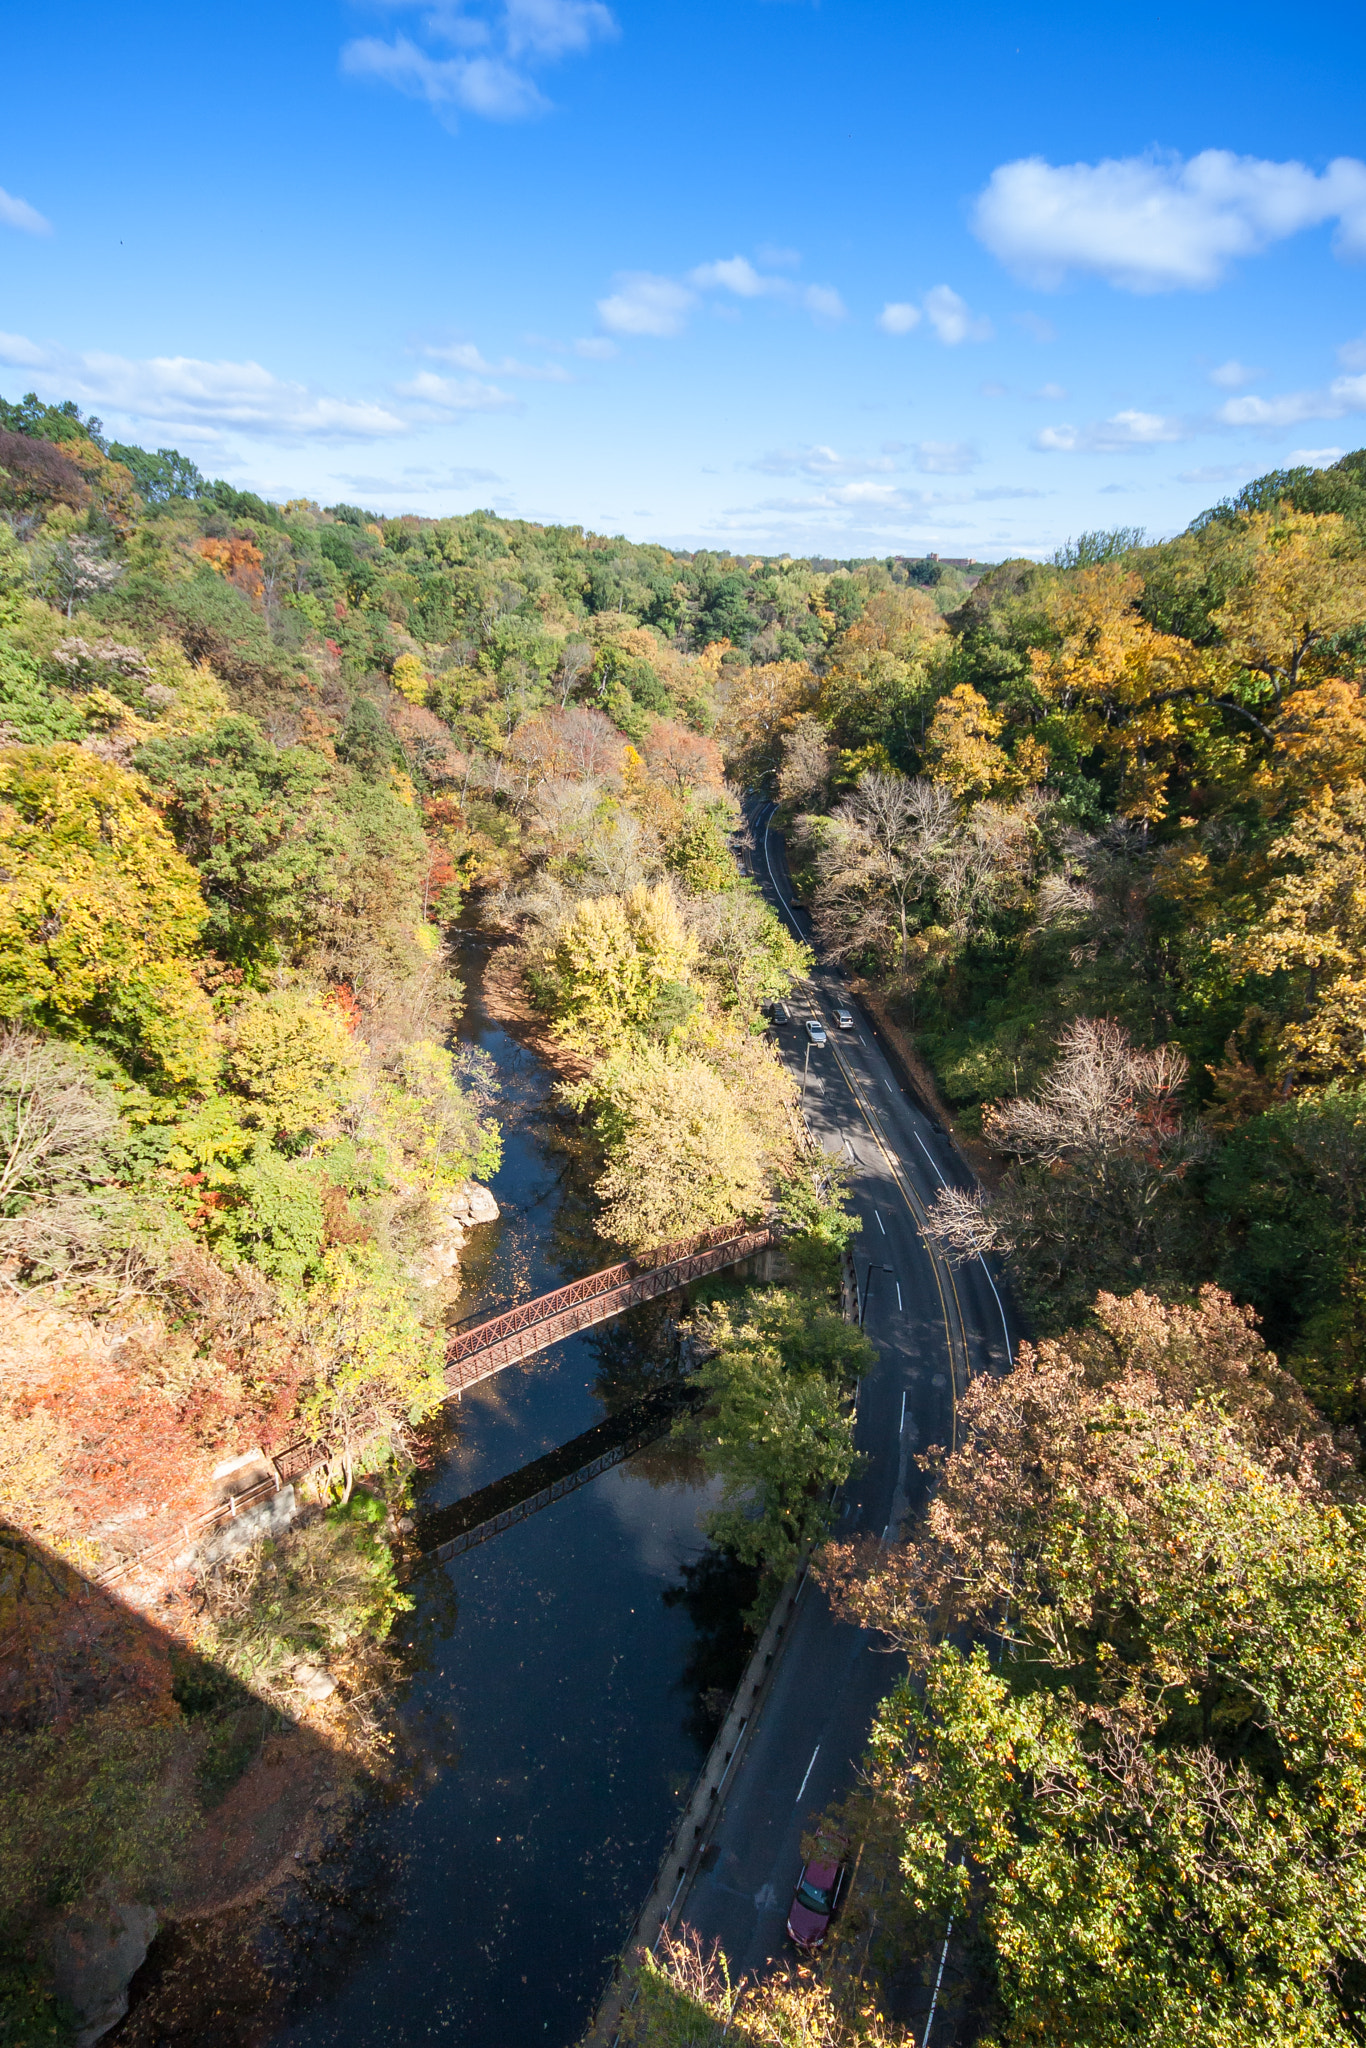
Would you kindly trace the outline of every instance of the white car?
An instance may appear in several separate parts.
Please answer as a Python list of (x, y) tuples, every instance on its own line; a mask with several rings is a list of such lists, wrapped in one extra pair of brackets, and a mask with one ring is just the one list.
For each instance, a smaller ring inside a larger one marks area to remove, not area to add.
[(818, 1019), (812, 1018), (807, 1020), (805, 1026), (808, 1039), (813, 1046), (822, 1047), (827, 1044), (827, 1035), (823, 1022)]
[(854, 1018), (851, 1012), (846, 1008), (837, 1008), (835, 1020), (837, 1027), (842, 1030), (852, 1030), (854, 1026)]

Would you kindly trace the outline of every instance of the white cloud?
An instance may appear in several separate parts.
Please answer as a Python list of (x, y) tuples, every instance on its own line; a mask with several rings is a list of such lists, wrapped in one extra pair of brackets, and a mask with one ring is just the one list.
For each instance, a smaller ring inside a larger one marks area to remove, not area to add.
[(817, 320), (838, 321), (847, 317), (847, 310), (838, 291), (832, 287), (813, 284), (804, 288), (800, 295), (800, 303)]
[(608, 7), (595, 0), (506, 0), (504, 17), (507, 48), (515, 58), (527, 54), (550, 59), (585, 50), (596, 40), (616, 36), (618, 27)]
[(878, 316), (876, 324), (885, 332), (892, 335), (902, 335), (911, 331), (921, 323), (922, 315), (918, 307), (908, 302), (888, 302)]
[(496, 364), (486, 361), (475, 344), (462, 343), (443, 346), (432, 345), (422, 348), (422, 354), (433, 360), (443, 361), (481, 376), (499, 375), (533, 381), (573, 382), (571, 373), (561, 364), (528, 365), (507, 356)]
[(671, 337), (681, 332), (688, 313), (696, 302), (696, 295), (686, 287), (667, 277), (645, 272), (620, 273), (615, 281), (617, 288), (613, 294), (597, 303), (598, 314), (604, 325), (614, 333), (642, 336)]
[(1238, 390), (1265, 374), (1263, 370), (1246, 366), (1236, 359), (1231, 359), (1210, 372), (1210, 381), (1220, 388)]
[(1285, 458), (1285, 467), (1305, 466), (1310, 467), (1324, 467), (1337, 462), (1347, 451), (1341, 447), (1328, 447), (1316, 449), (1299, 449), (1290, 451)]
[(185, 357), (160, 357), (138, 361), (102, 352), (77, 353), (42, 347), (20, 336), (0, 336), (0, 362), (35, 372), (35, 386), (55, 397), (72, 397), (82, 405), (112, 409), (128, 419), (180, 430), (185, 437), (215, 442), (225, 430), (283, 438), (356, 439), (380, 438), (407, 431), (407, 423), (387, 406), (368, 401), (335, 399), (296, 382), (279, 379), (257, 362), (211, 362)]
[[(808, 311), (818, 322), (838, 321), (848, 316), (840, 295), (833, 287), (815, 284), (804, 286), (787, 277), (758, 270), (747, 257), (738, 254), (694, 266), (683, 281), (648, 272), (621, 273), (614, 281), (617, 291), (597, 303), (602, 324), (615, 333), (672, 337), (681, 332), (687, 317), (704, 293), (722, 293), (745, 300), (769, 299)], [(712, 304), (717, 314), (727, 310)]]
[(922, 473), (956, 475), (968, 472), (979, 463), (980, 457), (976, 449), (969, 444), (955, 442), (925, 441), (915, 445), (915, 467)]
[(392, 86), (412, 98), (423, 99), (445, 119), (456, 109), (496, 120), (519, 120), (544, 111), (550, 105), (531, 79), (501, 59), (484, 57), (433, 58), (400, 33), (391, 44), (374, 37), (356, 39), (344, 46), (341, 56), (342, 69), (350, 76), (373, 79)]
[(1249, 465), (1230, 465), (1208, 465), (1178, 473), (1178, 481), (1185, 483), (1212, 484), (1225, 484), (1245, 481), (1255, 473)]
[(924, 310), (940, 341), (945, 345), (954, 346), (966, 341), (984, 341), (991, 338), (993, 330), (989, 320), (972, 316), (964, 300), (949, 285), (938, 285), (925, 294)]
[(616, 344), (606, 337), (587, 337), (576, 340), (573, 344), (574, 352), (582, 358), (593, 360), (609, 360), (615, 357), (619, 352)]
[(1338, 376), (1326, 389), (1283, 394), (1268, 400), (1252, 394), (1227, 401), (1218, 411), (1220, 421), (1230, 426), (1283, 427), (1314, 420), (1334, 420), (1355, 412), (1366, 411), (1366, 374)]
[(4, 333), (0, 333), (0, 362), (7, 366), (25, 368), (42, 368), (49, 362), (51, 352), (21, 336)]
[(0, 188), (0, 223), (32, 234), (45, 235), (52, 233), (51, 223), (26, 201)]
[(1012, 315), (1012, 320), (1032, 337), (1039, 344), (1051, 343), (1057, 338), (1055, 326), (1044, 317), (1033, 311), (1021, 311)]
[(760, 244), (756, 252), (761, 262), (773, 268), (779, 269), (799, 267), (801, 260), (800, 252), (789, 247), (766, 244)]
[[(425, 101), (449, 127), (459, 112), (510, 122), (543, 113), (550, 104), (527, 70), (528, 64), (553, 62), (618, 33), (615, 18), (601, 0), (505, 0), (496, 13), (482, 15), (440, 1), (424, 7), (421, 26), (429, 42), (454, 48), (458, 55), (438, 55), (400, 31), (391, 41), (372, 36), (350, 40), (341, 51), (341, 68), (347, 75), (388, 85), (410, 97)], [(396, 0), (400, 7), (420, 4), (420, 0)]]
[(1366, 335), (1341, 345), (1337, 351), (1338, 358), (1344, 367), (1350, 370), (1366, 370)]
[(702, 290), (725, 289), (740, 297), (757, 298), (777, 290), (791, 291), (790, 280), (762, 276), (744, 256), (737, 255), (731, 258), (715, 261), (697, 266), (688, 275), (689, 283)]
[(904, 301), (887, 302), (875, 323), (886, 333), (899, 336), (913, 331), (926, 317), (941, 343), (952, 346), (968, 341), (984, 341), (991, 338), (993, 330), (990, 320), (973, 317), (964, 299), (948, 285), (942, 284), (929, 289), (920, 306)]
[(839, 320), (846, 317), (846, 309), (839, 294), (833, 287), (818, 285), (799, 286), (791, 278), (758, 271), (745, 256), (736, 255), (697, 266), (688, 273), (687, 283), (700, 291), (722, 290), (745, 299), (771, 298), (802, 307), (819, 320)]
[(499, 411), (518, 405), (519, 401), (496, 386), (471, 378), (456, 380), (428, 371), (420, 371), (410, 380), (395, 387), (397, 395), (416, 400), (425, 405), (449, 413)]
[(1066, 424), (1044, 428), (1034, 439), (1032, 446), (1044, 452), (1109, 452), (1175, 442), (1186, 438), (1186, 429), (1181, 420), (1127, 408), (1105, 420), (1082, 427)]
[(1339, 157), (1319, 176), (1297, 161), (1278, 163), (1211, 148), (1189, 159), (1159, 154), (1054, 167), (1038, 156), (999, 166), (977, 201), (972, 224), (977, 235), (1013, 272), (1039, 288), (1056, 288), (1070, 270), (1098, 274), (1114, 285), (1136, 292), (1208, 288), (1219, 282), (1234, 259), (1258, 253), (1276, 241), (1333, 219), (1338, 225), (1335, 247), (1344, 256), (1366, 255), (1366, 165), (1356, 158)]
[(831, 447), (819, 444), (802, 449), (775, 451), (762, 457), (750, 466), (760, 472), (773, 475), (803, 475), (817, 479), (892, 473), (899, 467), (890, 452), (871, 457), (843, 456)]
[(1030, 394), (1033, 399), (1057, 402), (1065, 400), (1068, 395), (1067, 390), (1059, 384), (1049, 381)]

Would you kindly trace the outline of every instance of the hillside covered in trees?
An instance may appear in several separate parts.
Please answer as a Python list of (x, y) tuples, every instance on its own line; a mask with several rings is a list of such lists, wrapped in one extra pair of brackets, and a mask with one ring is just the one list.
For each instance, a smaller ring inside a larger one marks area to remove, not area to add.
[[(957, 1919), (975, 1946), (986, 2027), (998, 2041), (1355, 2041), (1366, 1965), (1360, 1426), (1366, 1415), (1366, 707), (1366, 454), (1263, 478), (1162, 544), (1122, 530), (970, 578), (930, 561), (813, 562), (692, 554), (478, 513), (437, 521), (262, 500), (33, 398), (0, 405), (0, 1090), (5, 1351), (0, 1391), (0, 1511), (34, 1552), (92, 1573), (186, 1511), (225, 1455), (307, 1429), (336, 1447), (335, 1487), (288, 1593), (227, 1582), (186, 1633), (198, 1654), (287, 1705), (302, 1661), (364, 1659), (397, 1611), (391, 1539), (418, 1433), (438, 1404), (452, 1206), (498, 1159), (497, 1103), (479, 1059), (452, 1055), (449, 928), (466, 905), (505, 940), (527, 1027), (549, 1047), (592, 1154), (602, 1245), (630, 1250), (763, 1209), (786, 1221), (795, 1285), (714, 1310), (707, 1383), (727, 1501), (713, 1533), (772, 1580), (829, 1527), (813, 1504), (849, 1467), (845, 1396), (865, 1354), (823, 1300), (846, 1221), (761, 1026), (805, 956), (739, 874), (729, 845), (740, 785), (772, 791), (818, 933), (924, 1062), (984, 1172), (981, 1195), (942, 1197), (931, 1225), (950, 1256), (1004, 1259), (1034, 1336), (1011, 1378), (975, 1388), (928, 1527), (886, 1553), (832, 1552), (824, 1573), (848, 1611), (884, 1631), (915, 1673), (885, 1707), (859, 1825), (888, 1900), (874, 1934), (889, 1975)], [(64, 1605), (24, 1563), (0, 1597), (52, 1655), (4, 1701), (13, 1729), (0, 1843), (22, 1951), (25, 1896), (80, 1897), (99, 1774), (52, 1762), (50, 1730), (79, 1718), (85, 1759), (134, 1743), (127, 1703), (88, 1699), (62, 1653)], [(682, 1955), (640, 2005), (640, 2039), (683, 2040), (706, 2013), (737, 2040), (876, 2038), (881, 2022), (789, 1986), (735, 2007)], [(138, 1679), (164, 1742), (147, 1784), (205, 1767), (213, 1721), (169, 1664)], [(120, 1836), (131, 1869), (165, 1853), (157, 1802)]]

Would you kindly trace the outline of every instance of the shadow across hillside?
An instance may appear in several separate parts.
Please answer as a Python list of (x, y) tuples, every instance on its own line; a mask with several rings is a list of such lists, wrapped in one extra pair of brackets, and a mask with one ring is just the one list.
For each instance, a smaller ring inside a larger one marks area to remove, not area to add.
[[(355, 1924), (334, 1926), (310, 1894), (331, 1897), (357, 1888), (350, 1824), (368, 1781), (347, 1750), (341, 1689), (333, 1728), (301, 1719), (189, 1646), (200, 1592), (189, 1574), (144, 1613), (11, 1525), (0, 1524), (0, 2039), (29, 2041), (93, 2040), (100, 2026), (111, 2041), (244, 2044), (261, 2038), (267, 2011), (282, 2006), (299, 1982), (301, 1952), (311, 1950), (311, 1969), (333, 1967)], [(378, 1873), (367, 1873), (366, 1890), (382, 1890)], [(120, 2021), (132, 1983), (132, 2011)]]

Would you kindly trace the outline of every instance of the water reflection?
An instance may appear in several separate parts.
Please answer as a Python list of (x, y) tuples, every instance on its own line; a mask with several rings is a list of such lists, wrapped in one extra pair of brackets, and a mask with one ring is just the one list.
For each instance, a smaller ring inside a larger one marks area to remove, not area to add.
[[(657, 1444), (521, 1525), (417, 1581), (407, 1640), (412, 1672), (401, 1711), (413, 1748), (412, 1795), (377, 1817), (392, 1875), (377, 1936), (360, 1946), (344, 1975), (272, 2037), (288, 2047), (439, 2041), (479, 2048), (566, 2047), (576, 2039), (650, 1880), (711, 1731), (697, 1694), (715, 1690), (726, 1657), (720, 1582), (702, 1565), (700, 1525), (715, 1498), (690, 1454)], [(471, 1001), (461, 1031), (492, 1055), (503, 1087), (504, 1162), (493, 1183), (503, 1217), (471, 1237), (460, 1314), (543, 1291), (603, 1261), (587, 1225), (583, 1135), (556, 1115), (548, 1072), (480, 1009), (477, 940), (464, 960)], [(649, 1391), (670, 1371), (666, 1305), (655, 1303), (472, 1389), (445, 1420), (419, 1506), (441, 1507), (516, 1469)]]

